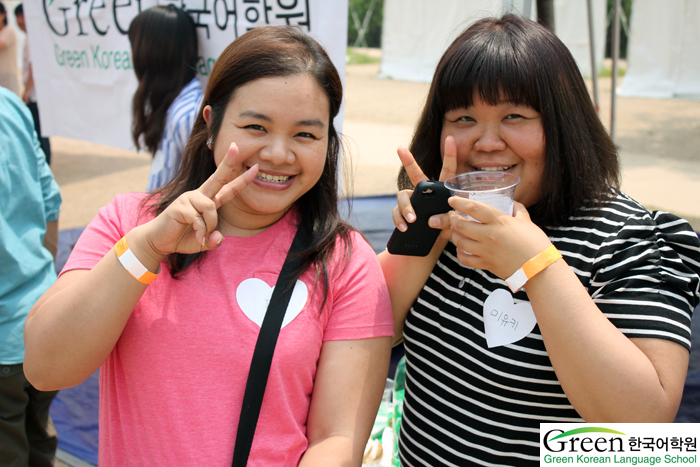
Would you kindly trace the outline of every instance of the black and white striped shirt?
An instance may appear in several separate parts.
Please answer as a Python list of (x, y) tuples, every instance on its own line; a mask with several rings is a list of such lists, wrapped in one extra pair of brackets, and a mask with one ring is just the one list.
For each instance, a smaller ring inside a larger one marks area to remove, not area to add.
[[(547, 354), (538, 325), (522, 340), (503, 346), (488, 348), (485, 339), (483, 314), (484, 302), (495, 289), (509, 290), (503, 281), (489, 272), (466, 268), (457, 261), (455, 245), (449, 243), (408, 315), (404, 330), (407, 365), (407, 378), (400, 438), (400, 454), (403, 467), (491, 465), (539, 465), (539, 423), (546, 422), (582, 421), (562, 390)], [(667, 213), (652, 213), (621, 193), (600, 212), (582, 210), (564, 226), (544, 230), (606, 317), (628, 337), (664, 338), (690, 348), (690, 322), (692, 311), (700, 298), (700, 241), (686, 221)], [(528, 302), (527, 294), (523, 291), (514, 294), (514, 303)]]

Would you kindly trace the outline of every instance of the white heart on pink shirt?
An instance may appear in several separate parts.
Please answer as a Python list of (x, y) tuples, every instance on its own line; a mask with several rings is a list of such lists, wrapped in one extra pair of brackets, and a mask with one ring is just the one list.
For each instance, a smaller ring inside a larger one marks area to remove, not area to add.
[[(260, 327), (265, 316), (269, 302), (271, 298), (274, 287), (271, 287), (261, 279), (253, 278), (249, 278), (240, 283), (236, 291), (236, 299), (240, 308), (248, 318)], [(297, 280), (288, 306), (282, 324), (282, 328), (297, 317), (304, 307), (308, 297), (308, 289), (304, 282)]]

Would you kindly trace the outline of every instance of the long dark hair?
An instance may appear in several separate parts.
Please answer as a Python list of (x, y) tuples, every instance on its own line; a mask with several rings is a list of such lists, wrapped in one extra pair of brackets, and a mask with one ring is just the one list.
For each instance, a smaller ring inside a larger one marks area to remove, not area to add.
[[(200, 109), (184, 153), (181, 167), (172, 181), (159, 192), (155, 207), (157, 213), (161, 213), (182, 193), (199, 188), (216, 169), (213, 153), (206, 145), (209, 135), (216, 139), (227, 106), (238, 89), (247, 83), (263, 78), (307, 74), (317, 81), (329, 100), (328, 150), (323, 171), (318, 182), (295, 202), (298, 218), (300, 234), (307, 248), (301, 253), (306, 259), (296, 274), (296, 279), (313, 264), (317, 265), (316, 280), (322, 279), (325, 291), (328, 286), (328, 262), (332, 256), (339, 235), (345, 246), (346, 260), (350, 252), (349, 238), (351, 227), (340, 219), (338, 208), (338, 166), (341, 144), (332, 120), (338, 114), (342, 100), (342, 84), (337, 71), (323, 48), (312, 38), (296, 27), (264, 27), (249, 31), (230, 44), (221, 54), (213, 68), (203, 100), (202, 108), (211, 105), (211, 115), (209, 128)], [(200, 255), (170, 254), (166, 260), (173, 277), (193, 263)]]
[(132, 138), (138, 150), (141, 146), (141, 135), (146, 148), (154, 155), (164, 132), (168, 109), (180, 92), (195, 76), (195, 68), (198, 57), (198, 44), (195, 24), (191, 17), (181, 9), (170, 4), (166, 6), (156, 6), (143, 11), (133, 19), (129, 27), (128, 34), (131, 45), (134, 70), (138, 81), (138, 87), (133, 97), (132, 106)]
[(0, 2), (0, 14), (5, 14), (5, 16), (3, 20), (3, 25), (7, 26), (6, 25), (8, 24), (6, 8), (2, 2)]
[[(444, 115), (448, 111), (473, 105), (474, 90), (481, 99), (492, 106), (505, 101), (529, 106), (541, 114), (546, 144), (545, 166), (540, 199), (528, 209), (534, 221), (540, 225), (561, 225), (578, 207), (601, 207), (611, 190), (619, 188), (619, 161), (616, 147), (597, 116), (579, 69), (566, 46), (544, 26), (516, 15), (506, 15), (501, 18), (484, 18), (468, 28), (450, 45), (437, 66), (425, 106), (415, 131), (410, 148), (418, 163), (428, 178), (438, 179), (441, 169), (440, 140)], [(398, 184), (401, 189), (412, 187), (404, 169), (399, 172)]]

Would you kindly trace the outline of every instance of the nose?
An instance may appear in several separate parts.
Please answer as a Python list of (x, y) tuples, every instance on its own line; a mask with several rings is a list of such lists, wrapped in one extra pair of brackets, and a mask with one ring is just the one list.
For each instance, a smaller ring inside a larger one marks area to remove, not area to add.
[(260, 150), (260, 158), (270, 162), (275, 165), (290, 164), (294, 162), (295, 157), (293, 152), (282, 138), (275, 138), (270, 140), (266, 146)]
[(485, 125), (474, 144), (474, 149), (478, 151), (485, 152), (501, 151), (506, 149), (506, 144), (500, 134), (500, 128), (496, 125)]

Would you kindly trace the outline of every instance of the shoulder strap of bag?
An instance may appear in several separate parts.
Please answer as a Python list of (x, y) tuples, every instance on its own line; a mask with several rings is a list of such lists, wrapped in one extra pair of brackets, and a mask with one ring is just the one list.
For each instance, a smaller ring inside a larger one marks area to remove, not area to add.
[(290, 284), (293, 274), (301, 265), (304, 259), (299, 253), (303, 248), (298, 229), (284, 263), (271, 297), (257, 340), (246, 385), (236, 439), (232, 464), (233, 467), (246, 467), (262, 403), (276, 344), (283, 320), (294, 288)]

